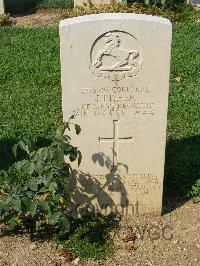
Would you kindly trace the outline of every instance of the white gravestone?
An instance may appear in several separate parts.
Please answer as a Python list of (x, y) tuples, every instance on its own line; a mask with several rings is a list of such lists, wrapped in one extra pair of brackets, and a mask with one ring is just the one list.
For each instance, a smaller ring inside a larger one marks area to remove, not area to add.
[(0, 0), (0, 15), (4, 14), (4, 0)]
[(94, 208), (103, 213), (108, 213), (112, 211), (117, 211), (124, 215), (132, 215), (149, 213), (160, 214), (162, 206), (162, 198), (165, 152), (167, 117), (169, 78), (170, 68), (171, 34), (171, 24), (169, 20), (159, 17), (131, 14), (100, 14), (74, 18), (61, 21), (60, 26), (62, 93), (63, 116), (66, 122), (73, 113), (75, 117), (75, 123), (80, 125), (82, 130), (79, 136), (73, 136), (72, 140), (82, 153), (83, 159), (79, 168), (75, 165), (74, 175), (70, 181), (70, 192), (72, 204), (71, 208), (74, 213), (77, 205), (79, 212), (89, 211)]
[(187, 4), (189, 4), (193, 6), (193, 7), (200, 8), (200, 0), (187, 0)]
[(96, 6), (105, 5), (122, 4), (127, 4), (127, 0), (74, 0), (74, 6), (77, 7), (75, 6), (87, 7)]

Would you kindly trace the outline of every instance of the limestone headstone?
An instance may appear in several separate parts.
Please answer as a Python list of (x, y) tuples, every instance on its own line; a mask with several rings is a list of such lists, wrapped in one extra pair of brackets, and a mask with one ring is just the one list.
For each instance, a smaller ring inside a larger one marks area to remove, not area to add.
[(94, 6), (107, 5), (120, 4), (127, 4), (127, 0), (74, 0), (74, 6), (77, 7), (75, 6), (87, 7)]
[(189, 4), (193, 6), (194, 7), (200, 8), (200, 0), (187, 0), (187, 4)]
[(77, 205), (80, 211), (84, 211), (85, 206), (90, 209), (95, 208), (103, 213), (117, 210), (123, 214), (131, 215), (149, 213), (160, 214), (162, 206), (162, 199), (165, 151), (167, 116), (171, 42), (171, 24), (169, 20), (164, 18), (151, 16), (131, 14), (99, 14), (74, 18), (61, 21), (60, 26), (61, 59), (62, 77), (62, 102), (64, 119), (66, 122), (73, 113), (75, 117), (74, 123), (79, 124), (82, 130), (81, 135), (72, 137), (73, 143), (81, 150), (83, 158), (79, 168), (75, 165), (74, 175), (70, 181), (70, 189), (73, 211)]
[(4, 0), (0, 0), (0, 15), (3, 14), (4, 14)]

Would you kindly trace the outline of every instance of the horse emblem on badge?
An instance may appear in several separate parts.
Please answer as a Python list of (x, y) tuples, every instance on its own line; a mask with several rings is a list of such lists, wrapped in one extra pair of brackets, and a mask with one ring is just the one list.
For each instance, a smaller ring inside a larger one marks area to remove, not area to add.
[(126, 32), (118, 31), (112, 31), (104, 34), (97, 38), (94, 43), (91, 50), (90, 57), (91, 64), (90, 68), (91, 68), (93, 72), (97, 77), (109, 79), (113, 81), (117, 81), (122, 80), (129, 77), (133, 77), (137, 75), (141, 68), (141, 63), (142, 59), (141, 50), (138, 42), (136, 38), (130, 34)]

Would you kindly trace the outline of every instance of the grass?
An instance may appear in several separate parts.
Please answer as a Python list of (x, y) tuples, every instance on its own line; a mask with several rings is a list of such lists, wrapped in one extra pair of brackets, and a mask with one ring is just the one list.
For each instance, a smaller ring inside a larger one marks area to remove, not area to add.
[(81, 220), (76, 220), (72, 223), (71, 227), (71, 231), (69, 236), (67, 240), (57, 238), (60, 248), (71, 252), (77, 257), (81, 258), (83, 260), (93, 259), (94, 260), (100, 260), (104, 259), (108, 256), (113, 253), (113, 245), (112, 240), (110, 236), (110, 231), (118, 226), (117, 221), (113, 220), (113, 217), (107, 217), (100, 215), (93, 215), (95, 216), (85, 218)]
[(165, 176), (166, 183), (164, 188), (175, 189), (177, 196), (185, 196), (190, 192), (192, 187), (200, 177), (200, 122), (199, 124), (200, 106), (199, 90), (200, 82), (200, 41), (199, 37), (200, 27), (200, 23), (182, 23), (174, 25), (173, 30), (172, 58), (171, 63), (171, 76), (169, 102), (167, 141)]
[[(14, 159), (11, 151), (12, 145), (23, 137), (28, 137), (31, 139), (37, 139), (40, 146), (52, 138), (55, 130), (62, 120), (61, 99), (60, 71), (59, 52), (59, 37), (57, 28), (45, 28), (27, 29), (8, 27), (0, 28), (1, 43), (0, 50), (1, 65), (0, 80), (0, 99), (1, 103), (0, 110), (0, 169), (5, 169), (12, 163)], [(200, 23), (178, 23), (173, 26), (173, 38), (171, 68), (171, 73), (168, 124), (165, 176), (166, 188), (175, 189), (177, 195), (187, 195), (191, 188), (197, 181), (200, 177), (200, 130), (199, 115), (200, 111), (199, 92), (200, 77), (199, 73), (200, 65), (200, 41), (199, 37)]]
[[(199, 91), (200, 77), (199, 73), (200, 61), (200, 41), (199, 36), (200, 24), (180, 24), (174, 25), (173, 36), (172, 56), (171, 73), (170, 99), (169, 106), (169, 112), (168, 135), (170, 137), (178, 139), (198, 135), (200, 132), (200, 125), (198, 117), (199, 111), (200, 111), (199, 106)], [(180, 77), (180, 81), (176, 81), (176, 77)]]
[(1, 104), (0, 111), (0, 169), (9, 166), (13, 160), (11, 152), (11, 147), (13, 143), (25, 136), (29, 137), (33, 139), (37, 138), (39, 142), (52, 137), (55, 130), (62, 120), (61, 103), (60, 69), (59, 54), (59, 41), (58, 30), (53, 28), (33, 29), (24, 29), (8, 27), (0, 29), (1, 42), (0, 51), (1, 64), (0, 81), (0, 100)]
[(60, 8), (73, 7), (74, 3), (73, 4), (73, 0), (38, 0), (38, 7), (49, 8)]

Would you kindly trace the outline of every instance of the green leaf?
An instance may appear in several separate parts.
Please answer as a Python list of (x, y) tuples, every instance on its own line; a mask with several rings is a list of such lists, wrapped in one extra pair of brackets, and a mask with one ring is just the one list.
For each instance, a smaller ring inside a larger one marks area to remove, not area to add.
[(64, 129), (63, 125), (62, 125), (58, 127), (56, 131), (56, 137), (57, 139), (61, 139), (64, 133)]
[(22, 150), (28, 153), (29, 155), (29, 148), (27, 144), (23, 141), (19, 141), (18, 144)]
[(22, 197), (22, 201), (28, 210), (31, 200), (31, 199), (27, 197)]
[(68, 143), (71, 139), (72, 138), (68, 135), (64, 135), (62, 139), (63, 142), (67, 142)]
[(48, 155), (48, 161), (51, 161), (53, 157), (53, 151), (51, 150), (49, 150)]
[(19, 161), (14, 164), (15, 169), (18, 171), (20, 171), (28, 162), (28, 160), (21, 160), (23, 161)]
[(8, 222), (6, 224), (7, 229), (9, 230), (13, 230), (17, 225), (16, 219), (14, 218), (12, 219)]
[(27, 197), (22, 197), (22, 201), (26, 207), (27, 211), (31, 210), (30, 209), (30, 206), (32, 201), (33, 200)]
[(78, 153), (77, 148), (73, 148), (70, 152), (69, 158), (71, 162), (75, 161), (77, 159)]
[(166, 0), (161, 0), (161, 4), (164, 5), (166, 2)]
[[(37, 179), (37, 184), (40, 185), (42, 184), (47, 185), (48, 184), (48, 180), (46, 176), (46, 175), (42, 176), (39, 176)], [(50, 171), (47, 173), (49, 177), (50, 175), (51, 177), (51, 171)]]
[(54, 159), (58, 162), (63, 162), (64, 160), (64, 151), (61, 149), (59, 148), (55, 150), (54, 153)]
[(32, 158), (30, 158), (34, 161), (36, 161), (38, 158), (38, 151), (32, 153)]
[(13, 155), (14, 153), (15, 159), (17, 156), (17, 150), (18, 144), (14, 144), (13, 148), (12, 149)]
[(5, 202), (1, 202), (1, 207), (4, 212), (8, 212), (9, 210), (9, 205)]
[(26, 207), (28, 213), (29, 211), (33, 217), (34, 216), (37, 208), (37, 204), (31, 199), (27, 197), (23, 197), (22, 200), (22, 201)]
[(41, 162), (39, 160), (36, 165), (35, 163), (35, 171), (39, 174), (41, 174), (43, 170), (43, 166)]
[(37, 208), (37, 203), (33, 201), (32, 201), (30, 205), (30, 213), (32, 217), (35, 215)]
[(4, 170), (0, 170), (0, 185), (3, 185), (6, 181), (4, 180), (8, 178), (8, 173)]
[(17, 197), (12, 200), (12, 206), (14, 210), (19, 212), (21, 209), (21, 201), (20, 197), (17, 196)]
[(0, 203), (0, 216), (2, 216), (3, 212), (3, 208), (1, 202)]
[(9, 205), (12, 201), (12, 195), (9, 194), (6, 199), (5, 201), (7, 205), (8, 204)]
[(60, 192), (59, 202), (62, 204), (67, 205), (68, 203), (68, 197), (67, 199), (66, 194), (63, 193), (62, 195)]
[(46, 147), (42, 148), (41, 148), (39, 153), (40, 155), (41, 160), (45, 161), (48, 157), (48, 148)]
[(50, 210), (48, 203), (49, 202), (44, 201), (46, 200), (41, 199), (39, 200), (40, 206), (44, 211), (49, 212)]
[(56, 224), (59, 220), (61, 214), (58, 212), (54, 213), (54, 214), (50, 216), (50, 221), (52, 225)]
[(32, 162), (27, 163), (25, 167), (25, 171), (30, 175), (34, 173), (33, 172), (35, 171), (35, 166), (34, 162), (30, 161)]
[(82, 159), (82, 155), (80, 151), (78, 149), (78, 165), (79, 167)]
[(78, 136), (81, 131), (81, 129), (79, 125), (75, 124), (76, 135), (77, 134)]
[(32, 198), (34, 197), (35, 193), (35, 192), (29, 190), (29, 191), (26, 192), (27, 197)]
[(61, 143), (62, 149), (66, 152), (68, 152), (73, 148), (72, 145), (71, 145), (67, 143), (63, 142)]
[(48, 192), (48, 188), (45, 186), (44, 186), (40, 188), (39, 192), (45, 193), (43, 192)]
[(70, 129), (69, 122), (65, 123), (64, 124), (65, 129), (68, 129), (70, 132)]
[(49, 186), (48, 190), (51, 191), (51, 192), (56, 190), (57, 188), (57, 183), (55, 182), (51, 182), (49, 185)]
[(43, 223), (40, 219), (39, 221), (36, 221), (36, 231), (38, 231), (40, 227)]
[(69, 219), (67, 219), (63, 214), (62, 217), (60, 219), (61, 224), (64, 230), (64, 233), (66, 233), (70, 231), (70, 223)]
[(30, 179), (28, 183), (28, 186), (31, 190), (36, 192), (38, 189), (38, 185), (36, 180), (34, 179)]

